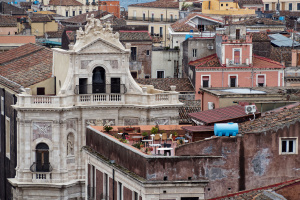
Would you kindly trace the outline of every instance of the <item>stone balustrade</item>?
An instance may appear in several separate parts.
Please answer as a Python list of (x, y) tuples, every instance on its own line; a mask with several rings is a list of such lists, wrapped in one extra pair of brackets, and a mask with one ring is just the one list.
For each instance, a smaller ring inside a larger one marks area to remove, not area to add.
[(41, 107), (53, 108), (58, 107), (64, 107), (88, 105), (103, 105), (107, 104), (112, 105), (110, 104), (119, 105), (133, 104), (142, 105), (160, 105), (175, 104), (179, 104), (179, 93), (173, 91), (171, 92), (167, 92), (151, 94), (147, 93), (139, 94), (114, 94), (110, 93), (110, 94), (105, 93), (91, 94), (68, 95), (56, 96), (44, 96), (42, 95), (36, 96), (25, 94), (21, 94), (17, 95), (18, 99), (16, 106), (19, 107), (32, 107), (36, 108)]

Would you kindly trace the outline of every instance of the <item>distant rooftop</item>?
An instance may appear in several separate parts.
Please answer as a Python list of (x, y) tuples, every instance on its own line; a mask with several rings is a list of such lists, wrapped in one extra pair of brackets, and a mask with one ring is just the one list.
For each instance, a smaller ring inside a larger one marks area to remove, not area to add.
[(169, 0), (159, 0), (155, 1), (145, 3), (133, 4), (132, 4), (127, 7), (142, 7), (159, 8), (178, 8), (179, 10), (179, 1)]
[(191, 83), (188, 78), (153, 78), (149, 79), (135, 79), (136, 82), (143, 85), (153, 85), (155, 89), (157, 89), (167, 91), (171, 91), (171, 90), (170, 86), (175, 85), (176, 87), (175, 91), (176, 90), (178, 92), (194, 92), (194, 89)]
[[(284, 36), (285, 35), (279, 34), (270, 34), (269, 36), (271, 40), (271, 42), (272, 44), (277, 46), (280, 47), (292, 47), (293, 45), (293, 40)], [(296, 41), (294, 41), (294, 47), (299, 46), (300, 46), (300, 43)]]
[(264, 94), (267, 92), (263, 91), (254, 90), (250, 88), (232, 88), (228, 89), (220, 90), (220, 91), (233, 93), (240, 94)]

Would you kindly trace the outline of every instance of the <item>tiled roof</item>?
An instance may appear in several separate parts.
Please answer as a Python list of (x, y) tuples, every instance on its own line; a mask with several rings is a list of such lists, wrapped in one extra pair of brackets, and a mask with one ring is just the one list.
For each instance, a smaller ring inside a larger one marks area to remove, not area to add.
[(87, 13), (90, 18), (91, 14), (94, 14), (94, 17), (98, 19), (102, 17), (107, 14), (109, 13), (105, 11), (93, 11), (91, 12), (85, 13), (68, 18), (69, 19), (62, 20), (62, 22), (68, 23), (81, 24), (85, 24), (86, 22), (86, 14), (87, 16)]
[(183, 106), (179, 108), (179, 114), (180, 120), (179, 118), (179, 123), (192, 123), (192, 121), (188, 115), (189, 113), (200, 112), (201, 110), (201, 100), (180, 100), (180, 101), (185, 104)]
[(82, 6), (83, 4), (78, 1), (74, 0), (50, 0), (49, 3), (49, 5), (60, 6)]
[(194, 92), (194, 89), (188, 78), (153, 78), (149, 79), (135, 79), (136, 82), (143, 85), (153, 85), (155, 89), (163, 90), (165, 91), (169, 91), (171, 90), (170, 86), (175, 85), (176, 87), (176, 91), (181, 92)]
[(16, 27), (17, 25), (17, 19), (13, 18), (15, 17), (10, 16), (6, 16), (0, 15), (0, 27)]
[(221, 67), (221, 65), (217, 56), (217, 54), (212, 54), (212, 55), (193, 61), (189, 62), (189, 65), (194, 66), (197, 68), (201, 68), (206, 67), (206, 68), (213, 67)]
[(150, 36), (148, 31), (122, 31), (118, 32), (120, 33), (120, 41), (152, 41), (152, 40), (151, 36)]
[(3, 1), (0, 2), (1, 6), (0, 4), (1, 10), (0, 8), (0, 13), (8, 15), (27, 15), (25, 9), (16, 7), (16, 6), (9, 4)]
[(183, 129), (190, 132), (199, 132), (214, 131), (214, 126), (204, 126), (200, 125), (202, 126), (186, 126), (181, 128)]
[(254, 33), (250, 33), (250, 35), (252, 38), (252, 42), (265, 41), (270, 41), (270, 39), (267, 33), (265, 32), (252, 32)]
[(5, 84), (8, 87), (17, 92), (20, 92), (16, 89), (16, 85), (18, 84), (24, 87), (24, 88), (45, 80), (50, 78), (52, 73), (52, 63), (53, 55), (52, 50), (45, 47), (30, 43), (10, 50), (0, 54), (0, 69), (1, 83)]
[(239, 124), (239, 128), (241, 133), (256, 132), (266, 131), (271, 129), (275, 130), (277, 128), (282, 127), (283, 123), (287, 125), (296, 121), (299, 121), (300, 117), (300, 106), (299, 104), (294, 107), (290, 108), (287, 106), (283, 107), (279, 112), (275, 110), (265, 113), (265, 115), (255, 120), (251, 121), (249, 121)]
[[(214, 109), (212, 110), (208, 110), (200, 112), (194, 113), (190, 113), (189, 116), (194, 119), (205, 124), (209, 124), (219, 122), (226, 121), (243, 117), (249, 116), (249, 115), (245, 113), (245, 109), (244, 106), (237, 105), (226, 107)], [(259, 112), (256, 113), (259, 114)]]
[(155, 1), (145, 3), (133, 4), (132, 4), (127, 7), (143, 7), (160, 8), (178, 8), (179, 10), (179, 1), (169, 0), (159, 0)]
[[(271, 199), (268, 197), (271, 195), (264, 195), (267, 193), (272, 191), (276, 191), (275, 192), (281, 189), (282, 188), (289, 187), (289, 191), (293, 191), (293, 186), (297, 186), (296, 184), (300, 182), (300, 181), (299, 177), (298, 179), (291, 180), (263, 187), (250, 190), (247, 190), (235, 193), (220, 197), (209, 199), (210, 200), (267, 200)], [(274, 198), (270, 198), (274, 200), (275, 198)], [(280, 199), (278, 198), (276, 198), (276, 199)]]
[[(193, 61), (189, 62), (189, 65), (194, 66), (197, 68), (195, 69), (208, 68), (217, 67), (221, 67), (221, 65), (218, 58), (216, 54), (212, 54), (212, 55), (206, 57)], [(255, 55), (253, 57), (253, 67), (256, 68), (270, 68), (279, 69), (283, 67), (284, 66), (280, 63), (271, 59)], [(238, 66), (234, 67), (231, 67), (231, 69), (234, 68), (248, 68), (248, 66)]]
[(258, 5), (263, 5), (263, 1), (261, 0), (238, 0), (238, 3), (241, 8), (245, 5), (255, 5), (260, 4)]
[(171, 28), (176, 32), (190, 32), (188, 31), (192, 30), (197, 32), (198, 30), (197, 28), (188, 24), (189, 21), (193, 18), (198, 16), (199, 17), (206, 19), (210, 21), (214, 21), (220, 23), (224, 23), (221, 21), (208, 16), (202, 14), (192, 13), (186, 17), (175, 22), (176, 23), (171, 24)]
[(44, 15), (41, 14), (37, 15), (29, 16), (29, 20), (30, 19), (32, 23), (47, 22), (51, 22), (53, 18), (51, 15)]
[(46, 32), (48, 36), (48, 38), (61, 38), (62, 36), (63, 30), (61, 29), (57, 31)]
[(249, 25), (247, 26), (252, 25), (280, 25), (284, 26), (284, 23), (280, 21), (276, 21), (268, 18), (252, 18), (244, 20), (241, 21), (233, 22), (232, 25)]

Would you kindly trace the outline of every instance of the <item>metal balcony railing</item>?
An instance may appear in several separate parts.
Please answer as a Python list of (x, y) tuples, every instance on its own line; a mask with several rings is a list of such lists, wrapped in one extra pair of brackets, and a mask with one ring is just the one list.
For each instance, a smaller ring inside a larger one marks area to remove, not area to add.
[(89, 84), (85, 85), (76, 85), (74, 92), (76, 94), (92, 94), (101, 93), (112, 94), (110, 93), (117, 94), (125, 94), (127, 91), (125, 84)]
[(177, 19), (173, 18), (167, 18), (167, 20), (164, 16), (164, 18), (159, 17), (155, 18), (156, 17), (152, 18), (151, 16), (149, 17), (142, 17), (128, 16), (128, 20), (142, 21), (153, 22), (168, 22), (172, 23), (177, 21)]

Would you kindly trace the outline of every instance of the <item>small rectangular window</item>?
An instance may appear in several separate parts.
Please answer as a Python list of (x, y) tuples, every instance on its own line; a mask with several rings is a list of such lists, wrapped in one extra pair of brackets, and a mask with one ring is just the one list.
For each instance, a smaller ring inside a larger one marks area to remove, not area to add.
[(164, 78), (164, 71), (157, 71), (157, 78)]
[(223, 4), (221, 4), (221, 7), (223, 7)]
[(292, 11), (292, 3), (289, 3), (289, 11)]
[(77, 12), (73, 11), (73, 16), (75, 16), (75, 13)]
[(131, 71), (131, 74), (134, 79), (138, 78), (138, 75), (136, 71)]
[(297, 154), (298, 146), (297, 142), (297, 138), (280, 138), (280, 143), (281, 147), (280, 150), (280, 154)]
[(204, 88), (205, 87), (209, 87), (209, 76), (203, 76), (202, 79), (202, 87)]
[(151, 28), (150, 33), (152, 37), (154, 34), (154, 27), (152, 25)]
[(147, 50), (146, 53), (147, 56), (151, 55), (150, 54), (150, 50)]
[(160, 27), (160, 37), (163, 37), (163, 27)]
[(163, 21), (163, 14), (161, 14), (161, 21)]
[(1, 96), (1, 115), (4, 115), (4, 97)]
[(269, 4), (265, 4), (265, 11), (269, 11)]
[(192, 52), (192, 57), (195, 58), (197, 57), (197, 49), (193, 49)]
[(45, 88), (43, 87), (38, 87), (37, 90), (37, 95), (45, 95)]
[(83, 14), (82, 13), (81, 9), (79, 12), (79, 15)]
[(68, 11), (66, 11), (66, 17), (68, 17)]
[(300, 10), (300, 3), (297, 3), (297, 10)]
[(236, 76), (230, 76), (230, 87), (236, 87), (237, 83), (236, 85)]
[(228, 4), (225, 5), (228, 6)]
[(137, 47), (131, 47), (131, 61), (136, 61), (137, 59)]
[(134, 192), (134, 200), (138, 200), (138, 193), (136, 192)]
[(170, 15), (171, 21), (172, 23), (173, 21), (173, 15)]
[(143, 21), (145, 21), (145, 13), (143, 13)]
[(5, 118), (5, 128), (6, 138), (5, 136), (6, 142), (6, 158), (7, 156), (10, 160), (10, 118), (6, 117)]
[(122, 188), (122, 184), (120, 181), (118, 184), (118, 190), (119, 188), (118, 194), (119, 198), (117, 199), (122, 200), (123, 198), (122, 199), (123, 195)]
[(108, 176), (105, 172), (104, 177), (104, 181), (103, 179), (104, 183), (103, 185), (104, 187), (104, 191), (103, 189), (104, 193), (104, 197), (108, 197), (108, 189), (109, 191), (108, 184)]
[(152, 13), (151, 18), (152, 23), (154, 20), (154, 13)]
[(263, 75), (258, 75), (257, 78), (257, 86), (262, 87), (266, 86), (265, 85), (265, 76)]

